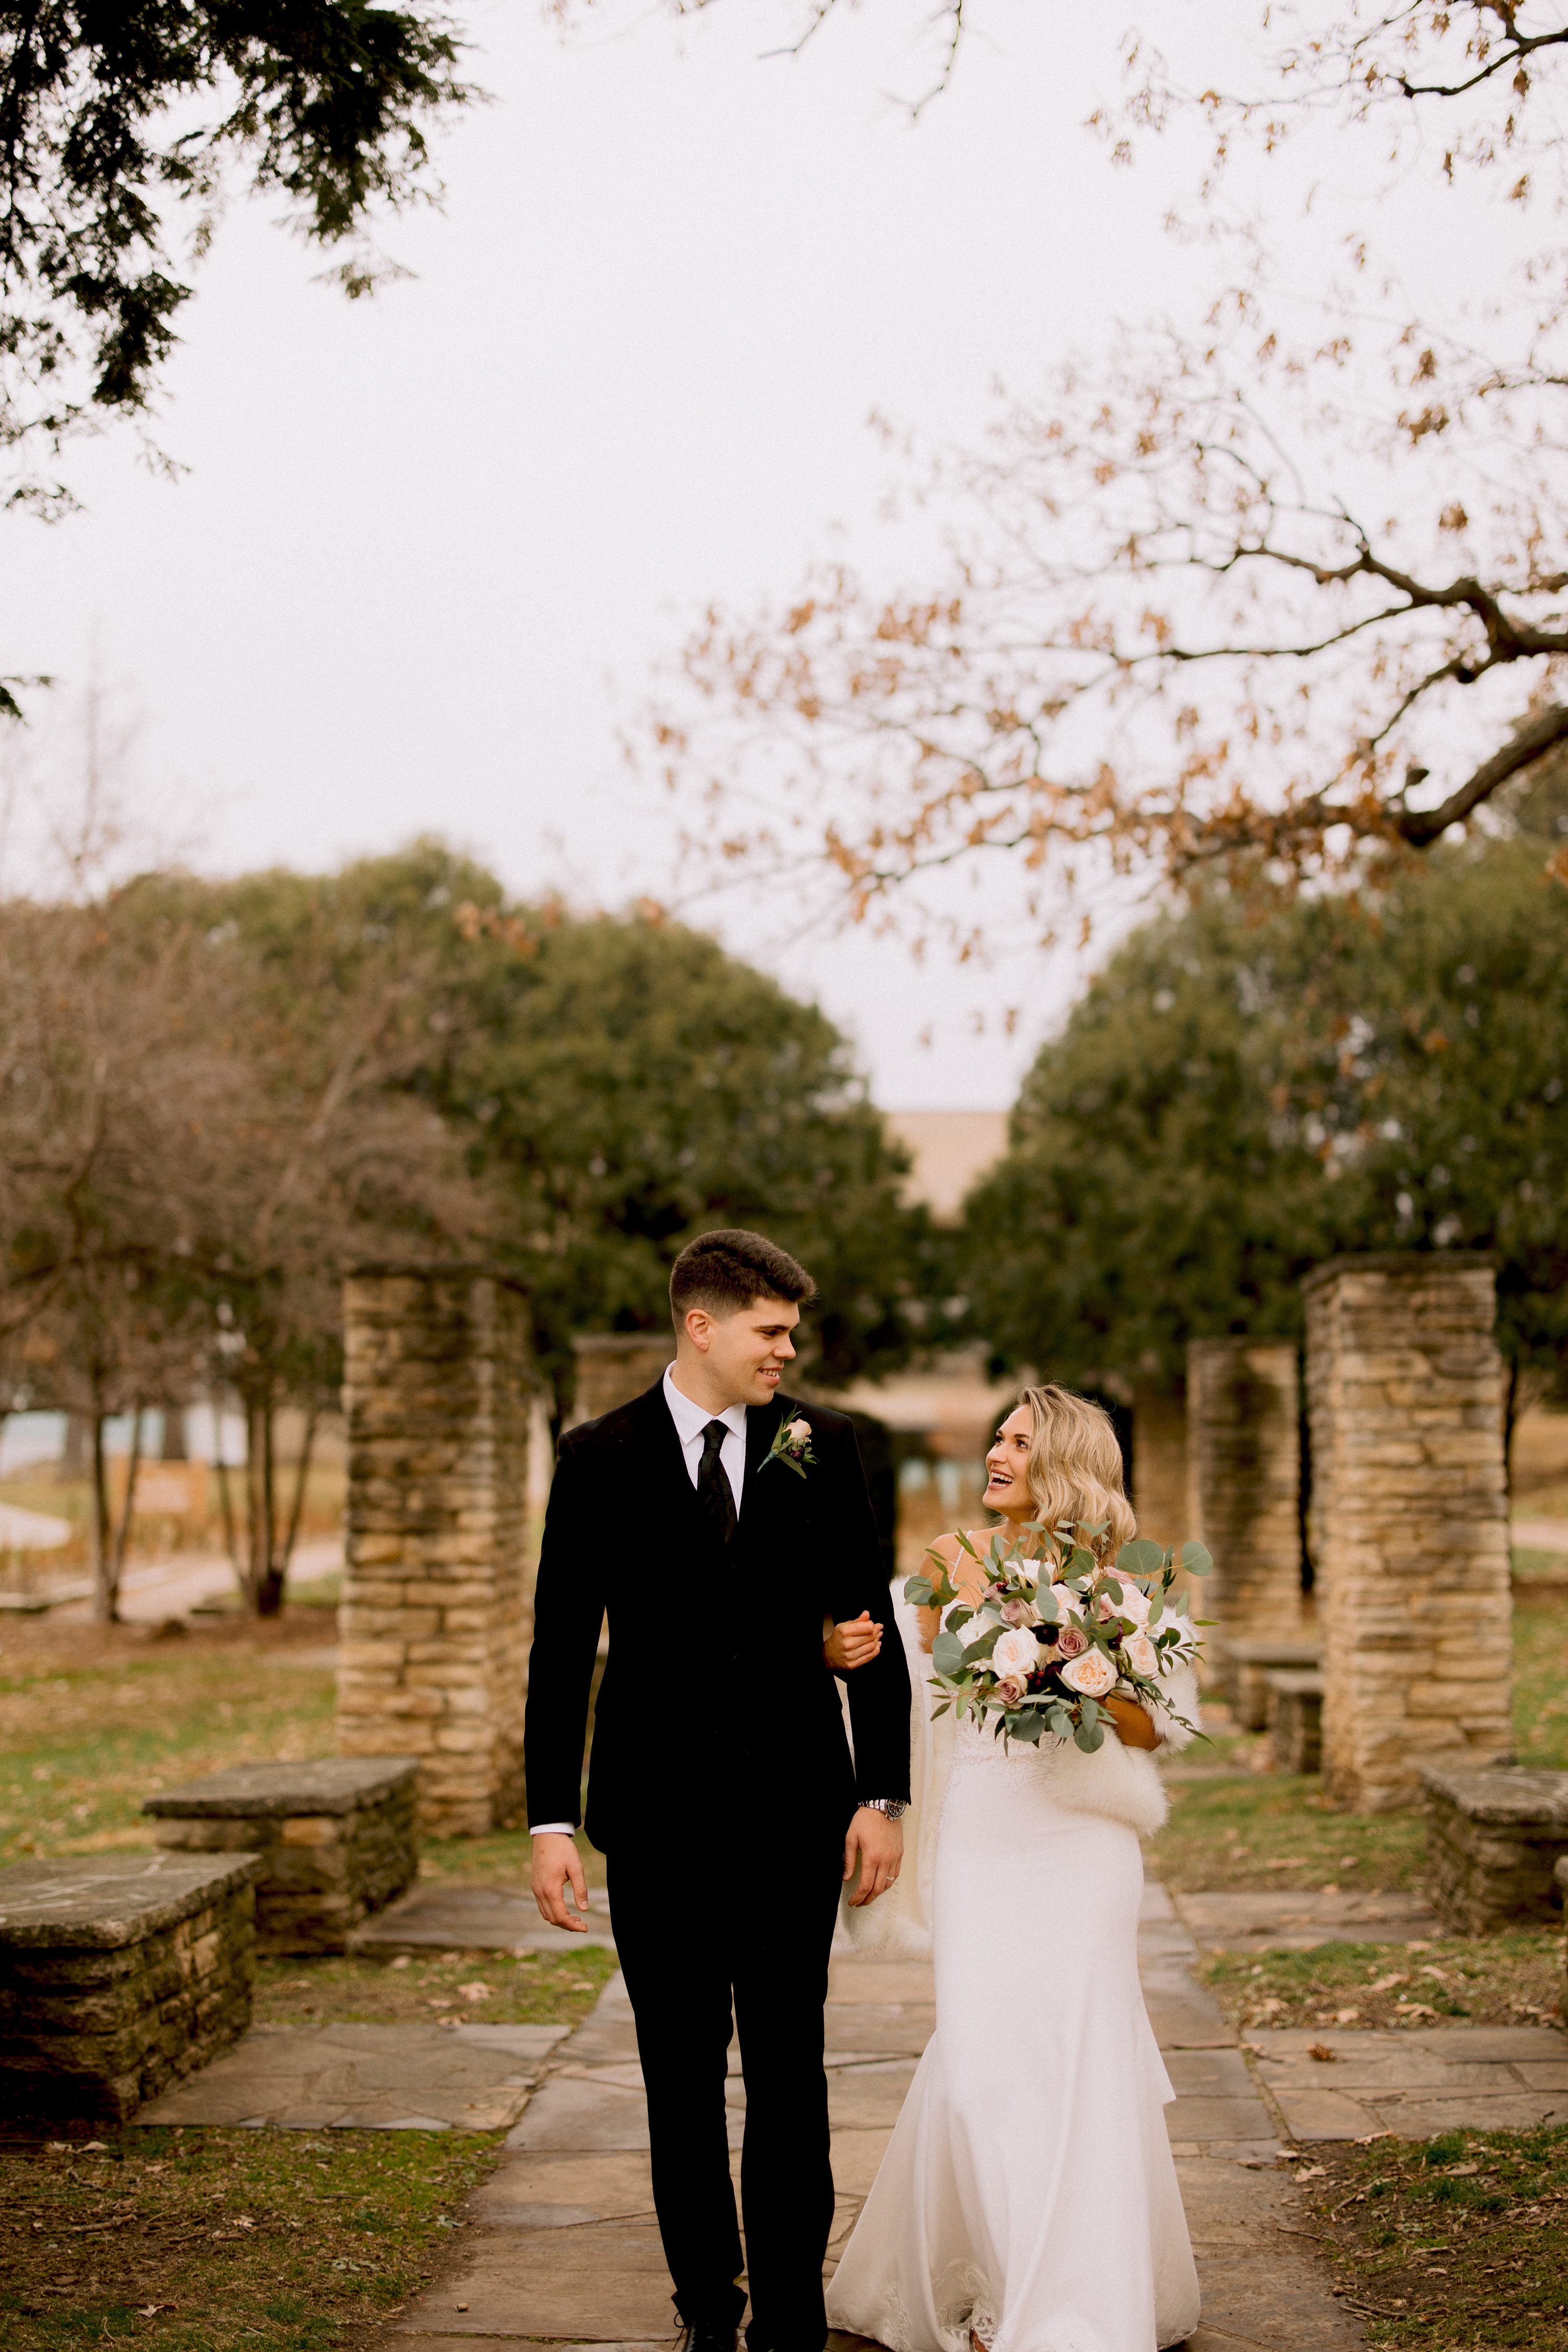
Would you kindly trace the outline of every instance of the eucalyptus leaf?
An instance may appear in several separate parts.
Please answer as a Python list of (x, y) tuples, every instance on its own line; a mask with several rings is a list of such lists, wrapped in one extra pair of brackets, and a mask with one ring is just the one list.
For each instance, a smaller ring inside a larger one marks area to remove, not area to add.
[(1117, 1569), (1134, 1576), (1158, 1574), (1165, 1564), (1167, 1556), (1163, 1547), (1147, 1538), (1137, 1538), (1122, 1547), (1117, 1556), (1115, 1565)]
[(937, 1672), (951, 1678), (962, 1669), (964, 1660), (964, 1647), (957, 1636), (944, 1630), (936, 1636), (931, 1652), (932, 1664)]
[(1203, 1577), (1210, 1574), (1214, 1564), (1212, 1556), (1202, 1543), (1190, 1540), (1182, 1547), (1181, 1564), (1189, 1575)]
[(903, 1596), (910, 1604), (916, 1606), (931, 1606), (934, 1599), (934, 1590), (929, 1578), (921, 1575), (913, 1575), (907, 1580), (903, 1588)]

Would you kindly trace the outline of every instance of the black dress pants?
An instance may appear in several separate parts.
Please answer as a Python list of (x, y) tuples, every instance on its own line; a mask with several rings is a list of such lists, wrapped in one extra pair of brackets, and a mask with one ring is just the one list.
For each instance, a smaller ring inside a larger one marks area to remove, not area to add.
[(649, 2114), (653, 2189), (663, 2244), (682, 2322), (734, 2326), (744, 2305), (742, 2248), (730, 2168), (725, 2085), (733, 2004), (746, 2089), (741, 2194), (752, 2311), (746, 2352), (822, 2352), (826, 2332), (822, 2267), (835, 2209), (823, 2053), (827, 1966), (841, 1880), (844, 1823), (833, 1816), (781, 1828), (753, 1814), (714, 1841), (716, 1855), (739, 1857), (735, 1878), (721, 1862), (709, 1885), (697, 1885), (674, 1858), (670, 1835), (617, 1836), (607, 1857), (608, 1893), (617, 1948), (633, 2007)]

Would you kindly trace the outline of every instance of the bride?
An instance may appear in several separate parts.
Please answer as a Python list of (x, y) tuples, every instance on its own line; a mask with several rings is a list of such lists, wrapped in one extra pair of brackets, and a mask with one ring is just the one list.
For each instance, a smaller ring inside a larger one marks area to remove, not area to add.
[[(871, 2192), (827, 2293), (830, 2324), (900, 2352), (1151, 2352), (1180, 2343), (1198, 2324), (1198, 2284), (1162, 2109), (1173, 2095), (1145, 2011), (1137, 1969), (1137, 1927), (1142, 1876), (1139, 1838), (1161, 1825), (1166, 1806), (1152, 1751), (1189, 1738), (1173, 1716), (1196, 1720), (1195, 1679), (1181, 1665), (1158, 1719), (1124, 1696), (1104, 1700), (1116, 1727), (1093, 1755), (1065, 1740), (1010, 1748), (968, 1721), (960, 1726), (937, 1842), (931, 1904), (937, 2021)], [(986, 1507), (1019, 1538), (1029, 1521), (1108, 1527), (1096, 1547), (1109, 1561), (1135, 1531), (1110, 1417), (1091, 1402), (1050, 1384), (1026, 1390), (987, 1455)], [(980, 1570), (953, 1536), (938, 1546), (967, 1601), (979, 1592)], [(929, 1650), (939, 1615), (931, 1610), (923, 1636)], [(971, 1538), (984, 1553), (992, 1530)]]

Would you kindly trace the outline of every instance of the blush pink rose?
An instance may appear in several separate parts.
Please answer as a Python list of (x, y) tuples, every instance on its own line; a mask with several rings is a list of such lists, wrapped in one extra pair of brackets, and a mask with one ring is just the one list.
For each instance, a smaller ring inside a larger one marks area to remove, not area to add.
[(1039, 1622), (1038, 1612), (1033, 1601), (1024, 1598), (1016, 1598), (1002, 1603), (1001, 1612), (1007, 1624), (1013, 1627), (1030, 1627)]
[(1055, 1647), (1059, 1656), (1068, 1659), (1075, 1659), (1089, 1648), (1088, 1637), (1079, 1626), (1069, 1622), (1060, 1627), (1056, 1635)]
[(992, 1666), (997, 1676), (1025, 1681), (1040, 1664), (1040, 1646), (1034, 1633), (1024, 1627), (1011, 1627), (997, 1637), (992, 1654)]
[(1026, 1685), (1023, 1680), (1016, 1676), (1004, 1676), (995, 1684), (995, 1695), (1004, 1706), (1009, 1707), (1020, 1705), (1026, 1694)]
[(812, 1433), (810, 1423), (803, 1419), (796, 1419), (788, 1425), (788, 1435), (793, 1446), (802, 1448), (809, 1442)]
[(1075, 1658), (1063, 1670), (1063, 1681), (1081, 1696), (1100, 1698), (1112, 1690), (1118, 1679), (1117, 1670), (1100, 1650), (1086, 1649), (1084, 1654)]

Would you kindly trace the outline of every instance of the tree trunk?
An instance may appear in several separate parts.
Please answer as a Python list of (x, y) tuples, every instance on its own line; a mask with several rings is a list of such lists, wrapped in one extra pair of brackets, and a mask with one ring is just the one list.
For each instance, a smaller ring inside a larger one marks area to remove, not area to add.
[(163, 1431), (161, 1458), (166, 1462), (185, 1462), (189, 1458), (185, 1407), (165, 1403), (163, 1414)]
[(129, 1458), (125, 1495), (118, 1529), (110, 1529), (113, 1605), (116, 1612), (134, 1513), (136, 1487), (142, 1454), (143, 1408), (139, 1402), (133, 1410), (132, 1447)]
[(269, 1391), (247, 1399), (248, 1542), (247, 1601), (258, 1617), (277, 1617), (282, 1607), (284, 1575), (277, 1555), (275, 1446), (275, 1412)]
[(320, 1417), (320, 1407), (313, 1402), (307, 1413), (300, 1456), (297, 1468), (288, 1524), (279, 1562), (280, 1578), (285, 1584), (296, 1545), (304, 1506), (314, 1439)]
[(89, 1416), (76, 1412), (67, 1412), (65, 1419), (65, 1429), (59, 1465), (59, 1475), (62, 1480), (74, 1480), (88, 1475), (89, 1469), (91, 1421)]
[(93, 1614), (95, 1622), (112, 1624), (118, 1618), (118, 1587), (113, 1567), (112, 1525), (104, 1434), (107, 1416), (96, 1410), (89, 1418), (92, 1495), (91, 1552), (94, 1588)]
[(226, 1552), (235, 1572), (237, 1582), (244, 1591), (244, 1573), (238, 1548), (232, 1495), (224, 1445), (221, 1412), (215, 1412), (215, 1462)]
[(1504, 1403), (1503, 1424), (1503, 1439), (1505, 1467), (1505, 1491), (1510, 1501), (1512, 1495), (1512, 1473), (1511, 1450), (1518, 1414), (1521, 1370), (1517, 1358), (1508, 1360)]

